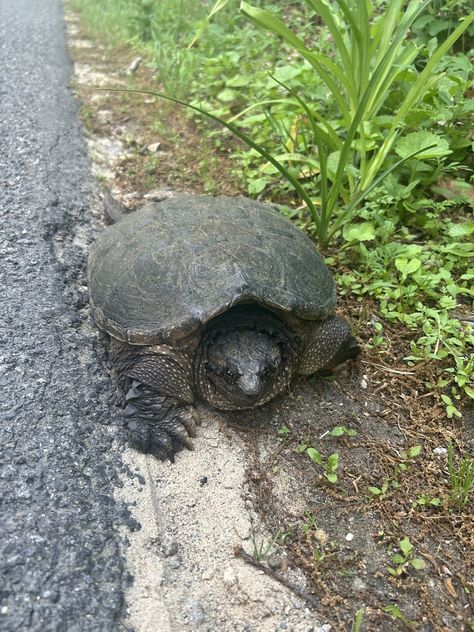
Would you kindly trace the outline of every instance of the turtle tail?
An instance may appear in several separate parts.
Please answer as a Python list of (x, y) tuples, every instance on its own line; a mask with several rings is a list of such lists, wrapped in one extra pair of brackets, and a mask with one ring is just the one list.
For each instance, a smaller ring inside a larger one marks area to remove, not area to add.
[(114, 224), (118, 222), (131, 212), (132, 210), (119, 202), (118, 200), (113, 197), (108, 187), (103, 186), (101, 191), (102, 195), (104, 213), (108, 224)]

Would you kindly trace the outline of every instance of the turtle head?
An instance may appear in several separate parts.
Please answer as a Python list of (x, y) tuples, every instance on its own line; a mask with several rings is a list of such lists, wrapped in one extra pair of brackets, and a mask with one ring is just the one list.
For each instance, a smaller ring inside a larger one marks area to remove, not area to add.
[(250, 408), (269, 398), (283, 369), (283, 361), (281, 348), (276, 339), (269, 333), (263, 331), (231, 329), (218, 334), (207, 348), (206, 375), (209, 382), (227, 404), (226, 408)]

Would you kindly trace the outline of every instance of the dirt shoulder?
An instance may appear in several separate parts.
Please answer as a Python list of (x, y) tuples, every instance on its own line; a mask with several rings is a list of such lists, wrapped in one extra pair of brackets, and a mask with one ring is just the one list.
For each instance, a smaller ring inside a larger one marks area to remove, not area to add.
[[(193, 452), (181, 453), (173, 466), (127, 450), (124, 457), (137, 477), (125, 480), (119, 497), (127, 501), (142, 529), (126, 535), (130, 543), (127, 560), (135, 582), (127, 594), (128, 625), (137, 630), (348, 630), (359, 611), (363, 630), (470, 630), (474, 620), (472, 569), (473, 523), (469, 505), (458, 511), (448, 507), (447, 441), (472, 446), (473, 428), (445, 418), (444, 411), (423, 385), (430, 380), (429, 365), (409, 370), (402, 360), (410, 343), (402, 329), (387, 327), (389, 346), (382, 355), (369, 347), (368, 324), (378, 317), (375, 305), (345, 298), (339, 309), (351, 322), (365, 350), (357, 365), (342, 367), (334, 382), (315, 378), (296, 385), (289, 396), (251, 413), (225, 416), (206, 409), (200, 410), (203, 422)], [(133, 75), (126, 73), (137, 53), (126, 47), (107, 48), (69, 11), (70, 50), (76, 65), (76, 83), (95, 172), (121, 200), (132, 206), (177, 192), (240, 194), (239, 183), (226, 151), (215, 152), (183, 114), (154, 98), (96, 90), (98, 86), (156, 89), (158, 80), (143, 61)], [(260, 563), (259, 568), (235, 555), (241, 548)], [(317, 448), (322, 464), (311, 461), (306, 448)], [(337, 482), (328, 482), (330, 473), (336, 474)], [(338, 454), (337, 469), (330, 456)]]

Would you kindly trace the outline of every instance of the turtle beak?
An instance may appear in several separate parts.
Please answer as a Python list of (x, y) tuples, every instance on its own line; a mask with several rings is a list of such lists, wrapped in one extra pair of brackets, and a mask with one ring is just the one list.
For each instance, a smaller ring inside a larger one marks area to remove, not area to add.
[(254, 397), (260, 394), (262, 386), (262, 382), (258, 375), (254, 374), (245, 374), (239, 377), (238, 384), (241, 390), (246, 396), (250, 397)]

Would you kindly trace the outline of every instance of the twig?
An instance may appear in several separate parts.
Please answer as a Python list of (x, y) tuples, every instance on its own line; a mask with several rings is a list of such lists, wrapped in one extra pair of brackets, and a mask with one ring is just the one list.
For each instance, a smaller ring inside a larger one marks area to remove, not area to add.
[(377, 367), (389, 372), (404, 375), (415, 375), (415, 372), (411, 371), (405, 371), (393, 369), (383, 365), (363, 360), (362, 363), (368, 365)]
[(292, 591), (313, 606), (316, 607), (320, 606), (319, 601), (314, 597), (287, 580), (281, 575), (277, 573), (267, 566), (262, 564), (254, 559), (254, 558), (245, 552), (242, 547), (236, 546), (234, 549), (234, 556), (239, 557), (247, 563), (262, 571)]

